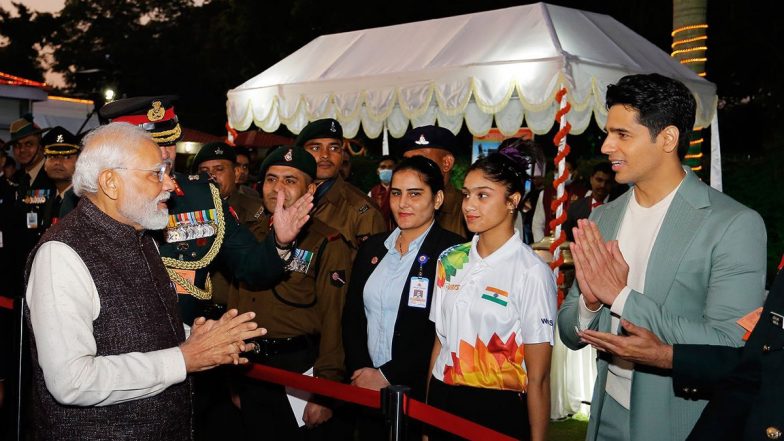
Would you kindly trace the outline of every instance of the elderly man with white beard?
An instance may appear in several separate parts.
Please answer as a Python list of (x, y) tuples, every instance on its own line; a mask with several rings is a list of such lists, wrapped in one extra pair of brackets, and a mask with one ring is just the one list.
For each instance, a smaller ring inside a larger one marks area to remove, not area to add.
[(33, 366), (30, 428), (32, 439), (151, 439), (186, 440), (192, 437), (190, 373), (205, 370), (224, 364), (246, 364), (244, 340), (265, 334), (253, 321), (254, 313), (239, 314), (233, 309), (216, 321), (196, 318), (188, 338), (177, 308), (177, 295), (160, 258), (157, 246), (146, 230), (164, 229), (168, 220), (167, 199), (174, 186), (157, 145), (143, 129), (124, 123), (113, 123), (96, 129), (86, 137), (73, 179), (74, 191), (82, 198), (74, 211), (47, 231), (28, 261), (25, 320), (30, 337)]

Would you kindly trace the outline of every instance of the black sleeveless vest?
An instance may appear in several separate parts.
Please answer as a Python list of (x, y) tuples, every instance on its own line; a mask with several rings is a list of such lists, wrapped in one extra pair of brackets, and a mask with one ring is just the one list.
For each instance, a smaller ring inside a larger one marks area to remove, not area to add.
[[(177, 298), (152, 237), (116, 221), (102, 212), (88, 198), (82, 198), (75, 211), (47, 231), (28, 259), (27, 272), (28, 277), (33, 258), (41, 244), (50, 241), (63, 242), (74, 250), (86, 265), (97, 288), (100, 300), (100, 315), (93, 323), (98, 356), (118, 355), (133, 352), (146, 352), (175, 347), (184, 340), (184, 328), (177, 311)], [(191, 387), (189, 380), (172, 386), (155, 396), (107, 406), (70, 406), (59, 404), (47, 390), (38, 360), (29, 309), (25, 308), (25, 320), (29, 335), (33, 370), (32, 375), (30, 433), (33, 439), (80, 440), (187, 440), (192, 438), (192, 421)]]

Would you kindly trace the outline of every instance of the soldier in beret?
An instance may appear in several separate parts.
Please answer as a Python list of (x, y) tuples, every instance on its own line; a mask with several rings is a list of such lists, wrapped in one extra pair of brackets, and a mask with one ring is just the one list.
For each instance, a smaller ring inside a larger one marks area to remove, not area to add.
[[(351, 265), (352, 251), (348, 243), (340, 233), (316, 218), (312, 218), (303, 228), (297, 238), (293, 259), (287, 267), (287, 276), (270, 289), (258, 290), (243, 284), (230, 295), (229, 307), (256, 312), (258, 321), (269, 330), (265, 338), (257, 339), (258, 349), (255, 361), (299, 373), (310, 371), (316, 377), (342, 382), (344, 376), (341, 319)], [(283, 386), (246, 380), (239, 389), (242, 413), (247, 427), (260, 427), (268, 439), (295, 440), (321, 436), (330, 439), (328, 425), (316, 431), (300, 429), (296, 419), (301, 419), (307, 427), (314, 428), (332, 418), (332, 411), (323, 400), (313, 399), (307, 403), (303, 415), (293, 415)], [(302, 147), (284, 146), (276, 149), (266, 157), (261, 167), (264, 206), (258, 218), (249, 226), (259, 240), (264, 240), (278, 222), (276, 206), (277, 200), (283, 197), (286, 208), (305, 194), (315, 192), (316, 162)]]
[(460, 191), (451, 184), (451, 171), (455, 162), (455, 154), (457, 147), (457, 139), (453, 133), (446, 128), (430, 125), (412, 129), (405, 134), (402, 141), (404, 151), (403, 156), (407, 158), (417, 155), (424, 156), (438, 164), (444, 176), (445, 182), (444, 193), (445, 197), (443, 205), (439, 211), (437, 219), (440, 226), (463, 237), (468, 238), (468, 233), (462, 213), (462, 201), (463, 197)]
[[(262, 206), (262, 198), (240, 193), (235, 181), (236, 152), (235, 148), (221, 142), (213, 142), (203, 146), (194, 158), (192, 168), (194, 172), (207, 174), (214, 180), (220, 191), (221, 197), (235, 213), (240, 223), (244, 224), (255, 220), (255, 216)], [(233, 279), (232, 272), (233, 271), (220, 261), (212, 274), (213, 294), (213, 302), (223, 309), (227, 303), (229, 290)]]
[[(268, 285), (277, 281), (282, 274), (287, 259), (291, 257), (292, 242), (304, 223), (311, 204), (311, 198), (307, 196), (280, 213), (286, 218), (263, 243), (258, 243), (250, 232), (241, 226), (235, 213), (221, 197), (219, 188), (204, 174), (185, 175), (174, 172), (175, 192), (169, 200), (170, 221), (160, 240), (160, 252), (170, 277), (175, 284), (179, 297), (180, 311), (186, 324), (190, 325), (196, 317), (209, 314), (214, 306), (209, 272), (216, 257), (220, 256), (237, 279), (253, 285)], [(181, 128), (173, 104), (177, 97), (172, 95), (154, 97), (139, 97), (123, 99), (107, 104), (99, 110), (99, 117), (112, 122), (124, 122), (140, 126), (150, 133), (161, 149), (163, 160), (174, 165), (176, 143), (181, 137)]]
[(371, 235), (385, 231), (386, 227), (383, 216), (372, 200), (360, 190), (345, 181), (339, 174), (343, 160), (343, 136), (341, 124), (334, 119), (322, 119), (311, 122), (301, 131), (296, 140), (296, 145), (302, 147), (314, 157), (317, 163), (316, 178), (317, 189), (315, 197), (316, 202), (315, 217), (338, 231), (349, 240), (354, 250)]
[(42, 134), (45, 130), (34, 123), (32, 114), (26, 114), (21, 118), (12, 122), (9, 129), (12, 138), (7, 143), (12, 146), (13, 155), (21, 169), (14, 174), (15, 193), (12, 204), (6, 205), (6, 209), (0, 214), (4, 217), (8, 216), (8, 225), (3, 232), (4, 244), (12, 258), (10, 267), (1, 269), (4, 280), (11, 280), (11, 292), (16, 296), (22, 296), (24, 264), (29, 253), (39, 240), (43, 232), (43, 214), (46, 204), (56, 191), (54, 183), (44, 171), (44, 157), (42, 143)]
[(43, 138), (45, 162), (44, 167), (46, 173), (55, 184), (56, 190), (54, 197), (49, 198), (44, 208), (42, 226), (44, 230), (59, 221), (60, 211), (65, 199), (70, 199), (67, 203), (71, 206), (75, 206), (79, 199), (72, 190), (72, 180), (78, 155), (80, 153), (79, 138), (60, 126), (56, 126), (48, 131)]

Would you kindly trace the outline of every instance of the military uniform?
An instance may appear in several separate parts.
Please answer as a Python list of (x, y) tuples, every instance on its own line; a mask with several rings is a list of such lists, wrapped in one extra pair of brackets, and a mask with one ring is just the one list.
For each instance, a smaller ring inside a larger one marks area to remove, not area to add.
[[(18, 170), (14, 176), (14, 180), (16, 185), (12, 204), (7, 206), (9, 211), (2, 216), (10, 216), (6, 229), (3, 233), (4, 245), (8, 247), (7, 251), (11, 257), (11, 268), (3, 268), (3, 272), (8, 271), (7, 280), (11, 280), (11, 292), (17, 296), (23, 295), (23, 280), (24, 266), (28, 255), (38, 241), (45, 230), (43, 221), (45, 207), (49, 201), (56, 193), (54, 182), (48, 177), (44, 170), (44, 160), (43, 159), (29, 171), (38, 171), (34, 178), (24, 169)], [(33, 122), (33, 116), (28, 114), (13, 122), (10, 127), (11, 139), (7, 144), (11, 145), (23, 138), (34, 135), (38, 135), (44, 131)]]
[(462, 206), (463, 194), (453, 186), (451, 182), (447, 182), (444, 189), (444, 201), (437, 215), (437, 221), (442, 228), (457, 234), (465, 238), (469, 238), (469, 233), (466, 227), (462, 210)]
[[(410, 129), (404, 136), (401, 142), (405, 153), (422, 149), (436, 149), (443, 150), (454, 157), (457, 147), (457, 139), (453, 133), (447, 129), (430, 125)], [(444, 202), (437, 215), (437, 221), (441, 227), (465, 238), (469, 238), (469, 233), (467, 229), (462, 211), (463, 194), (451, 184), (448, 171), (445, 175), (447, 179), (444, 189)], [(438, 161), (431, 157), (439, 166)]]
[[(79, 137), (72, 134), (61, 126), (56, 126), (48, 131), (42, 140), (45, 158), (50, 158), (60, 156), (78, 155), (80, 151)], [(42, 220), (42, 230), (44, 231), (54, 224), (58, 222), (62, 205), (64, 200), (71, 199), (67, 202), (75, 208), (78, 199), (73, 192), (71, 186), (61, 195), (58, 190), (54, 190), (54, 195), (48, 199), (43, 209)]]
[[(206, 174), (190, 175), (175, 173), (173, 177), (177, 185), (168, 202), (170, 219), (166, 230), (160, 233), (159, 242), (161, 256), (179, 295), (180, 310), (184, 322), (190, 325), (196, 317), (215, 313), (209, 271), (217, 257), (232, 271), (234, 277), (251, 285), (271, 285), (283, 274), (284, 263), (276, 246), (273, 235), (269, 235), (263, 242), (257, 242), (251, 232), (241, 226), (235, 214), (220, 197), (218, 188), (209, 179)], [(181, 137), (181, 129), (172, 104), (176, 97), (171, 96), (127, 98), (107, 104), (99, 111), (100, 117), (115, 122), (125, 122), (141, 126), (151, 134), (156, 143), (162, 147), (173, 146)]]
[(319, 199), (314, 213), (314, 217), (333, 228), (350, 241), (351, 246), (355, 251), (371, 235), (386, 231), (385, 221), (380, 211), (368, 196), (352, 185), (344, 181), (342, 177), (338, 177), (322, 183), (317, 194)]
[[(241, 225), (247, 226), (258, 219), (262, 211), (262, 201), (259, 197), (255, 197), (243, 194), (236, 190), (227, 200), (230, 210), (234, 210)], [(229, 293), (234, 283), (234, 279), (231, 269), (219, 262), (212, 276), (213, 296), (213, 302), (217, 305), (225, 306), (228, 302)]]
[[(350, 243), (355, 252), (364, 241), (371, 235), (386, 231), (386, 223), (382, 213), (370, 197), (346, 181), (338, 173), (335, 177), (323, 181), (319, 186), (315, 195), (315, 208), (313, 216), (341, 233)], [(344, 142), (342, 128), (338, 120), (328, 118), (314, 121), (305, 126), (296, 139), (296, 146), (303, 147), (309, 140), (322, 138), (335, 139)]]
[[(269, 331), (265, 337), (256, 340), (257, 348), (256, 355), (251, 355), (252, 360), (289, 371), (304, 373), (312, 368), (314, 376), (341, 382), (345, 377), (341, 319), (352, 263), (352, 251), (348, 243), (340, 233), (313, 217), (298, 235), (292, 261), (287, 265), (285, 277), (271, 288), (260, 290), (242, 284), (230, 294), (229, 306), (237, 308), (240, 312), (254, 311), (258, 323)], [(314, 431), (300, 432), (283, 387), (270, 383), (245, 380), (239, 390), (243, 416), (247, 427), (260, 427), (266, 439), (294, 440), (303, 438), (324, 437), (328, 439), (344, 439), (331, 432), (335, 426), (327, 424)], [(308, 152), (299, 147), (281, 147), (270, 153), (262, 165), (262, 177), (272, 165), (295, 168), (312, 177), (316, 174), (316, 162)], [(262, 241), (269, 235), (275, 218), (267, 211), (262, 211), (249, 228)]]

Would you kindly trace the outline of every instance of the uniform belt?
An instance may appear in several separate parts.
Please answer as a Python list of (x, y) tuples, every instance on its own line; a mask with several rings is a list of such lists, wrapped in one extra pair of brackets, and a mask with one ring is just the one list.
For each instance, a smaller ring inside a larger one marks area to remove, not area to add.
[(317, 344), (317, 337), (306, 335), (282, 338), (261, 338), (252, 340), (250, 343), (256, 346), (247, 352), (261, 359), (268, 358), (278, 355), (292, 353), (304, 350)]

